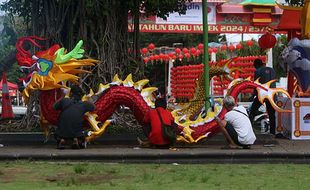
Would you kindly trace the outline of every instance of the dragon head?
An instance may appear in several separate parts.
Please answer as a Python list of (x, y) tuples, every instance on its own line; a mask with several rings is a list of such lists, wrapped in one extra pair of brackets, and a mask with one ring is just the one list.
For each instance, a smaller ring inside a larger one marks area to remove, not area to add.
[[(44, 41), (45, 39), (34, 36), (30, 36), (28, 37), (24, 37), (17, 40), (16, 47), (17, 51), (16, 58), (20, 67), (20, 68), (25, 75), (24, 77), (20, 79), (22, 81), (25, 88), (23, 92), (24, 97), (29, 97), (30, 91), (35, 90), (48, 90), (60, 88), (67, 88), (65, 82), (68, 81), (75, 82), (78, 80), (78, 76), (76, 74), (88, 72), (87, 70), (78, 69), (82, 66), (91, 66), (98, 61), (91, 59), (82, 59), (84, 51), (81, 47), (84, 41), (80, 40), (71, 52), (67, 53), (65, 49), (56, 44), (49, 48), (50, 49), (42, 50), (44, 48), (35, 41)], [(23, 45), (27, 41), (41, 50), (37, 52), (33, 55), (29, 51), (24, 49)]]

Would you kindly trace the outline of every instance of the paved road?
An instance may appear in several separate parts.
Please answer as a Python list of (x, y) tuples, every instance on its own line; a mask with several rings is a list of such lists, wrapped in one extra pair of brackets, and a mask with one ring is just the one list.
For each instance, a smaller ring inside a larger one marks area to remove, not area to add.
[(286, 139), (275, 139), (269, 135), (258, 135), (258, 139), (255, 145), (249, 150), (225, 150), (220, 148), (224, 145), (224, 140), (222, 136), (218, 135), (202, 143), (193, 145), (183, 144), (178, 144), (176, 151), (165, 149), (161, 149), (139, 148), (134, 136), (107, 136), (100, 139), (89, 145), (87, 149), (75, 150), (68, 149), (62, 150), (55, 149), (55, 141), (51, 140), (44, 143), (44, 137), (40, 134), (0, 134), (0, 143), (4, 144), (4, 147), (0, 148), (0, 160), (17, 160), (21, 159), (34, 160), (46, 160), (50, 161), (63, 160), (116, 162), (119, 163), (289, 163), (310, 163), (310, 141), (294, 141)]

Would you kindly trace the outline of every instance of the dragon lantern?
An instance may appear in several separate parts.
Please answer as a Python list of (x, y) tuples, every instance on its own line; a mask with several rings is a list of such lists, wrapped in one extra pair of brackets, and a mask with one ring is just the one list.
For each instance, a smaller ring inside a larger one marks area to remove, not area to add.
[[(27, 71), (27, 75), (22, 79), (25, 86), (23, 94), (26, 98), (30, 96), (32, 90), (40, 90), (41, 125), (44, 130), (48, 130), (47, 125), (50, 124), (56, 125), (59, 113), (53, 109), (53, 104), (60, 98), (62, 93), (62, 88), (67, 88), (66, 81), (77, 82), (79, 78), (77, 74), (89, 72), (79, 68), (87, 66), (92, 66), (98, 62), (93, 59), (82, 59), (84, 51), (81, 47), (83, 42), (80, 40), (73, 50), (67, 53), (65, 49), (55, 45), (46, 50), (37, 52), (33, 55), (22, 47), (26, 41), (41, 49), (44, 48), (35, 41), (41, 41), (45, 39), (33, 36), (18, 39), (16, 46), (18, 62), (23, 71)], [(90, 93), (84, 96), (82, 100), (92, 99), (97, 108), (94, 112), (86, 114), (85, 118), (88, 122), (90, 129), (88, 140), (91, 140), (103, 134), (110, 122), (108, 119), (121, 104), (131, 109), (138, 122), (142, 125), (148, 122), (147, 113), (154, 105), (155, 99), (152, 94), (157, 88), (153, 87), (144, 87), (149, 81), (146, 79), (134, 82), (131, 75), (128, 75), (125, 80), (121, 80), (116, 74), (113, 80), (110, 84), (100, 84), (97, 92), (90, 91)], [(205, 110), (205, 115), (202, 111), (204, 102), (199, 100), (204, 98), (204, 91), (203, 80), (198, 80), (194, 99), (181, 109), (172, 112), (178, 127), (178, 140), (190, 143), (196, 142), (219, 131), (213, 116), (218, 116), (223, 118), (225, 111), (220, 104), (215, 105), (214, 109)], [(241, 90), (248, 88), (256, 88), (261, 101), (263, 101), (268, 98), (276, 110), (281, 111), (288, 111), (280, 108), (273, 102), (273, 97), (278, 91), (289, 96), (283, 89), (273, 89), (269, 88), (270, 83), (265, 84), (261, 84), (256, 81), (252, 81), (248, 79), (238, 79), (231, 83), (227, 94), (236, 98)], [(227, 69), (228, 62), (223, 68), (215, 67), (210, 67), (210, 73), (211, 77), (217, 75), (227, 75), (234, 69)]]

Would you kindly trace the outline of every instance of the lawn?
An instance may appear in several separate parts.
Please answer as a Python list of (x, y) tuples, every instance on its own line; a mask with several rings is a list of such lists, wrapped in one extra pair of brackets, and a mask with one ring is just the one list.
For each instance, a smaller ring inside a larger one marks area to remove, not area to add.
[(70, 189), (74, 190), (85, 189), (132, 190), (160, 190), (164, 189), (175, 190), (184, 189), (188, 190), (201, 189), (234, 189), (244, 189), (248, 190), (263, 189), (279, 189), (283, 190), (288, 189), (309, 189), (310, 185), (310, 165), (278, 164), (253, 164), (249, 165), (243, 164), (180, 164), (109, 164), (97, 162), (78, 162), (41, 162), (19, 161), (13, 161), (3, 162), (0, 162), (0, 189), (11, 190), (57, 189), (62, 190)]

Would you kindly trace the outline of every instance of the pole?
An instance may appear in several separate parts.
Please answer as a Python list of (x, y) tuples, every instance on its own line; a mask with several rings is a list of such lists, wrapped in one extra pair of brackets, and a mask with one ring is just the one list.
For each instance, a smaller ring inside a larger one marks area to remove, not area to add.
[(205, 111), (207, 112), (210, 106), (209, 97), (210, 99), (210, 87), (209, 70), (209, 66), (208, 59), (209, 61), (208, 50), (208, 5), (207, 0), (203, 0), (203, 34), (204, 52), (204, 57), (203, 61), (204, 65), (204, 72), (205, 90)]

